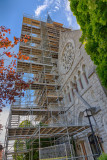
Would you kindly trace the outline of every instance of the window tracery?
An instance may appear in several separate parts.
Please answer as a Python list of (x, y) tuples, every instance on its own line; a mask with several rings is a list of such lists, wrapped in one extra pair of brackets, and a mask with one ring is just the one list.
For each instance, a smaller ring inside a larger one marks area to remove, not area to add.
[(73, 63), (74, 59), (74, 46), (72, 42), (68, 42), (64, 49), (63, 53), (62, 54), (62, 64), (63, 70), (65, 73), (69, 71)]

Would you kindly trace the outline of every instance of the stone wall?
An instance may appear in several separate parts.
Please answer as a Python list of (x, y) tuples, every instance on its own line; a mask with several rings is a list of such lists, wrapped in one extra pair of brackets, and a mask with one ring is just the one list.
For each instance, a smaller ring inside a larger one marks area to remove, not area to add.
[[(95, 67), (89, 56), (86, 52), (83, 45), (79, 42), (79, 39), (81, 35), (81, 33), (78, 29), (74, 31), (69, 31), (61, 33), (60, 39), (59, 50), (59, 58), (58, 63), (59, 69), (60, 81), (62, 85), (65, 107), (69, 107), (68, 116), (68, 120), (72, 122), (73, 124), (78, 125), (81, 123), (84, 124), (88, 124), (87, 118), (85, 118), (83, 112), (87, 107), (74, 93), (74, 87), (76, 83), (78, 90), (78, 91), (81, 96), (88, 102), (91, 107), (99, 107), (100, 105), (101, 111), (99, 112), (94, 116), (98, 129), (96, 134), (100, 137), (102, 137), (103, 142), (102, 145), (104, 149), (104, 150), (107, 154), (107, 98), (102, 86), (97, 75), (95, 71)], [(93, 119), (92, 117), (92, 122), (94, 126), (95, 124)], [(70, 50), (72, 50), (71, 53), (72, 58), (71, 56), (70, 58)]]

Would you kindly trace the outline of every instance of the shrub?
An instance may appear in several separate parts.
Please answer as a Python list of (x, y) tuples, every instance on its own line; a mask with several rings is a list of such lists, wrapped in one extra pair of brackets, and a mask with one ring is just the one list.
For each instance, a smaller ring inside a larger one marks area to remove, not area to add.
[(107, 160), (107, 154), (103, 153), (98, 159), (99, 160)]

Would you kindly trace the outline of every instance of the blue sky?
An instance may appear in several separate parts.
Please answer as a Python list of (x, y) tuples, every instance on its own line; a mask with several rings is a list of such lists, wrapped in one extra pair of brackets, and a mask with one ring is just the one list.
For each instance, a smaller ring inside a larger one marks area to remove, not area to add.
[[(64, 24), (64, 25), (73, 29), (79, 29), (79, 25), (77, 24), (76, 19), (73, 15), (70, 9), (68, 0), (0, 0), (0, 26), (6, 26), (6, 27), (11, 29), (11, 33), (9, 36), (10, 40), (13, 40), (14, 35), (15, 36), (20, 38), (23, 15), (24, 14), (33, 15), (31, 16), (37, 17), (42, 19), (46, 19), (47, 15), (47, 11), (49, 13), (53, 21), (59, 22)], [(7, 107), (4, 111), (1, 116), (0, 121), (2, 120), (2, 123), (5, 129), (5, 125), (7, 117), (9, 112)], [(1, 136), (0, 141), (2, 141), (3, 143), (4, 138), (4, 134), (5, 130), (4, 130)], [(15, 50), (16, 52), (18, 48), (16, 46)]]
[(23, 16), (24, 13), (34, 16), (38, 16), (39, 18), (46, 19), (47, 14), (47, 10), (53, 20), (54, 21), (60, 22), (67, 26), (67, 27), (71, 27), (74, 29), (78, 29), (79, 27), (76, 22), (76, 18), (75, 18), (70, 10), (69, 4), (68, 0), (0, 0), (0, 26), (3, 25), (11, 29), (11, 34), (10, 38), (14, 37), (12, 36), (20, 37), (21, 32), (21, 28)]

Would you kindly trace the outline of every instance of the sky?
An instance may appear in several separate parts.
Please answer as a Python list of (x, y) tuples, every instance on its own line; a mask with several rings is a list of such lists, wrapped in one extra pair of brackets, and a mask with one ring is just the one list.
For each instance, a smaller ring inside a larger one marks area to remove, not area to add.
[[(41, 19), (46, 20), (47, 16), (47, 13), (50, 13), (49, 14), (52, 19), (52, 20), (57, 22), (62, 23), (67, 27), (71, 28), (74, 30), (79, 29), (79, 25), (77, 24), (75, 16), (74, 17), (70, 9), (70, 5), (68, 0), (0, 0), (0, 26), (4, 26), (11, 29), (11, 33), (9, 36), (10, 40), (13, 40), (13, 36), (20, 37), (21, 33), (21, 29), (23, 17), (24, 14), (33, 16), (33, 17)], [(0, 118), (0, 123), (4, 124), (3, 125), (3, 131), (0, 136), (0, 142), (2, 142), (3, 144), (5, 132), (5, 127), (6, 121), (9, 113), (9, 109), (8, 107), (1, 113)], [(17, 46), (16, 49), (17, 51)]]
[(74, 29), (79, 29), (79, 27), (77, 23), (76, 24), (76, 19), (73, 15), (70, 9), (68, 0), (0, 0), (0, 26), (3, 25), (11, 29), (11, 37), (15, 36), (20, 38), (21, 30), (23, 15), (26, 14), (31, 15), (35, 17), (38, 17), (42, 19), (46, 19), (47, 15), (47, 11), (49, 13), (53, 21), (59, 22), (62, 23), (68, 27), (72, 27)]

